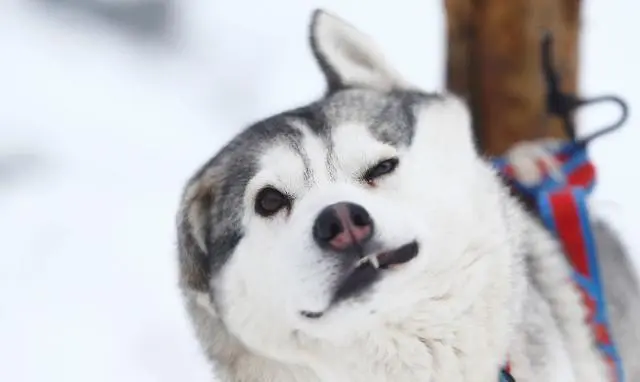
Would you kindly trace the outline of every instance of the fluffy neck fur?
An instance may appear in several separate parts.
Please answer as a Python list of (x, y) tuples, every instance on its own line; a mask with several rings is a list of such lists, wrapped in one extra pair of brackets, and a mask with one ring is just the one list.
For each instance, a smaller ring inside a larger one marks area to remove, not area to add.
[[(192, 302), (190, 307), (201, 322), (197, 326), (209, 357), (215, 362), (219, 376), (228, 381), (277, 381), (288, 382), (317, 381), (436, 381), (488, 381), (497, 378), (497, 373), (505, 360), (510, 333), (503, 330), (513, 318), (513, 312), (501, 308), (494, 296), (502, 294), (504, 279), (498, 276), (477, 295), (478, 301), (463, 311), (450, 311), (437, 318), (429, 317), (429, 312), (437, 312), (440, 304), (445, 311), (444, 302), (448, 297), (444, 294), (441, 301), (428, 301), (423, 304), (424, 308), (408, 322), (387, 325), (379, 331), (360, 336), (341, 346), (322, 344), (313, 347), (306, 365), (285, 364), (267, 358), (250, 351), (224, 330), (224, 326), (202, 303)], [(461, 281), (456, 288), (468, 288), (460, 277)], [(445, 315), (452, 318), (444, 323)], [(450, 290), (452, 296), (458, 291)]]

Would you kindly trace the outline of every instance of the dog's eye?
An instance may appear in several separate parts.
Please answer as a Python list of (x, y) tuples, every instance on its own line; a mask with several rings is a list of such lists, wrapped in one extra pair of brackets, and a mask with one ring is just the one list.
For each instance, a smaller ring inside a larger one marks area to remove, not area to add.
[(283, 208), (290, 206), (290, 198), (274, 188), (270, 187), (266, 187), (261, 190), (258, 193), (255, 200), (255, 209), (256, 213), (264, 217), (272, 216)]
[(375, 179), (392, 172), (397, 168), (399, 162), (399, 158), (389, 158), (391, 159), (384, 160), (380, 162), (368, 170), (363, 177), (365, 181), (369, 183), (373, 182)]

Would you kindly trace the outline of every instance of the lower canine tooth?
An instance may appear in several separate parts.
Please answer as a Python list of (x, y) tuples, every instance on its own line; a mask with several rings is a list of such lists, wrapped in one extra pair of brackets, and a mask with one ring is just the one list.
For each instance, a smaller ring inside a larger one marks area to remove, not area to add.
[(380, 266), (378, 259), (376, 256), (373, 255), (368, 257), (369, 259), (369, 261), (375, 269), (378, 269)]
[(376, 255), (369, 255), (367, 256), (362, 258), (356, 263), (356, 267), (358, 267), (368, 262), (376, 269), (380, 268), (380, 265), (378, 259)]

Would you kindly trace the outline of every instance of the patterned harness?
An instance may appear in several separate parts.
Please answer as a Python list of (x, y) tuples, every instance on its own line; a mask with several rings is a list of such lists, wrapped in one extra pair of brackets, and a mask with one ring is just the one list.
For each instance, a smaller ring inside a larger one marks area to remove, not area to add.
[[(503, 175), (509, 180), (516, 192), (528, 199), (534, 207), (545, 226), (561, 243), (573, 272), (572, 278), (582, 295), (582, 299), (588, 311), (587, 319), (596, 340), (597, 346), (610, 368), (611, 374), (610, 382), (624, 382), (622, 365), (614, 343), (610, 335), (610, 327), (606, 309), (606, 304), (596, 251), (596, 245), (588, 214), (587, 199), (595, 184), (595, 168), (588, 158), (585, 146), (574, 142), (563, 144), (555, 151), (554, 156), (560, 165), (564, 179), (558, 180), (551, 177), (542, 161), (538, 164), (544, 175), (540, 183), (528, 187), (516, 181), (511, 164), (503, 158), (494, 159), (494, 164)], [(501, 381), (514, 381), (507, 369), (503, 371)]]

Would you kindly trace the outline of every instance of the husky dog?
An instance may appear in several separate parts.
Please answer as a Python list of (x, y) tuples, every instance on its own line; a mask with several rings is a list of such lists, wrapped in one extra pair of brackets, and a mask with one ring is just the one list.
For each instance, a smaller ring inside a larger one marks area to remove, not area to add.
[[(380, 382), (384, 381), (495, 382), (507, 361), (517, 382), (608, 382), (607, 368), (595, 347), (579, 292), (574, 286), (559, 243), (514, 199), (491, 165), (474, 148), (468, 108), (453, 95), (426, 93), (407, 82), (388, 63), (367, 36), (331, 13), (316, 10), (311, 21), (311, 47), (328, 84), (325, 96), (309, 104), (262, 120), (241, 132), (191, 178), (185, 189), (178, 217), (180, 284), (199, 340), (222, 382)], [(609, 293), (617, 309), (611, 311), (614, 330), (631, 381), (640, 380), (635, 355), (639, 335), (632, 321), (637, 315), (635, 279), (620, 247), (602, 242), (612, 248), (604, 256), (604, 277), (616, 293)]]

